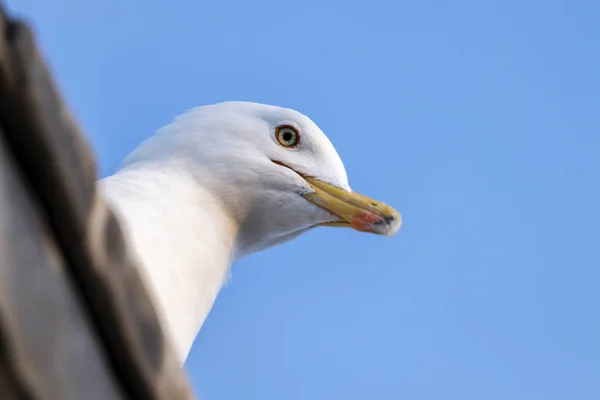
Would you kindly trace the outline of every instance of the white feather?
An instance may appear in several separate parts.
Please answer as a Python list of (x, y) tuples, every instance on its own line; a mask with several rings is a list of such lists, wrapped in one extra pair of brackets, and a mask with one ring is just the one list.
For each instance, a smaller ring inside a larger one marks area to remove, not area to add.
[[(276, 160), (284, 163), (297, 171), (350, 191), (344, 166), (335, 149), (322, 131), (307, 117), (293, 110), (253, 103), (229, 102), (191, 109), (143, 143), (129, 155), (116, 173), (99, 181), (101, 190), (119, 217), (153, 295), (162, 321), (183, 363), (199, 330), (207, 316), (219, 291), (227, 279), (231, 264), (237, 259), (294, 238), (319, 223), (337, 219), (333, 215), (305, 200), (301, 195), (312, 190), (298, 174), (271, 161)], [(301, 144), (296, 148), (285, 148), (279, 145), (274, 136), (275, 127), (284, 124), (294, 125), (301, 132)]]

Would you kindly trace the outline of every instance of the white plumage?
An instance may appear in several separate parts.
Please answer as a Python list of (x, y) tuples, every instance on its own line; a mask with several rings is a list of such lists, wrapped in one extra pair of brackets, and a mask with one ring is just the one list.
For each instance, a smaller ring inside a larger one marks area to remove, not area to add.
[[(117, 172), (99, 182), (102, 192), (123, 224), (127, 240), (132, 247), (152, 292), (162, 321), (182, 362), (187, 356), (193, 342), (229, 272), (230, 265), (239, 258), (289, 240), (318, 225), (351, 226), (359, 230), (391, 235), (400, 228), (400, 217), (392, 208), (351, 192), (343, 164), (335, 149), (322, 131), (307, 117), (291, 109), (244, 102), (228, 102), (193, 109), (180, 116), (147, 140), (128, 156)], [(295, 131), (300, 141), (293, 146), (281, 139), (291, 137)], [(288, 129), (287, 136), (281, 136), (280, 127)]]

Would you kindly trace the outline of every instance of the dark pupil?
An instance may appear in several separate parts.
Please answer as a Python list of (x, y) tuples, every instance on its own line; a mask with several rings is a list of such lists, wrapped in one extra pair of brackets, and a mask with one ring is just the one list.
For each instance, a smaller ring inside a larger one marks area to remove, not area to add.
[(288, 142), (290, 142), (293, 138), (293, 134), (291, 132), (287, 131), (283, 133), (282, 137), (283, 141)]

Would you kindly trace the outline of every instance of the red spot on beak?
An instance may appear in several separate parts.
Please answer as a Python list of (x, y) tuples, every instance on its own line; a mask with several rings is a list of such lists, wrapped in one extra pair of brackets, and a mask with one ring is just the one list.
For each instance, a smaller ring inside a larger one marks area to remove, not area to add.
[(369, 232), (373, 230), (373, 226), (377, 223), (382, 222), (383, 218), (375, 214), (368, 211), (362, 211), (355, 216), (352, 220), (350, 224), (355, 230), (363, 232)]

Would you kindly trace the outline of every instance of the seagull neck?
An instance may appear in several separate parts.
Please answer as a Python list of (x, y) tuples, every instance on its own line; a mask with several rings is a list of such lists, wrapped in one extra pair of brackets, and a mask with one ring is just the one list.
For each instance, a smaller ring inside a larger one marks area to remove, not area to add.
[(218, 199), (200, 185), (195, 178), (181, 170), (148, 166), (130, 166), (100, 181), (100, 188), (122, 223), (127, 238), (155, 300), (163, 326), (171, 337), (182, 364), (186, 357), (221, 288), (229, 276), (229, 269), (232, 262), (238, 225), (228, 214)]

